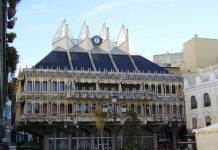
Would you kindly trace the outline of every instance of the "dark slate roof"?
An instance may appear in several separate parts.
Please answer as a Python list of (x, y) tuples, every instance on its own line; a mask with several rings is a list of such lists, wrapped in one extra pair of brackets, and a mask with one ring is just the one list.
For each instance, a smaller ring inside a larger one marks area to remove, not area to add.
[(155, 73), (153, 72), (162, 73), (168, 73), (168, 71), (152, 62), (145, 58), (139, 55), (134, 55), (130, 57), (134, 60), (134, 61), (138, 69), (142, 72), (145, 71), (143, 72), (148, 72)]
[(91, 62), (90, 58), (87, 52), (86, 53), (80, 52), (70, 52), (70, 54), (72, 65), (74, 70), (82, 70), (80, 69), (84, 70), (82, 69), (86, 70), (90, 70), (88, 69), (94, 70), (92, 65)]
[(51, 68), (56, 69), (57, 67), (61, 67), (59, 68), (62, 69), (66, 68), (70, 70), (71, 69), (68, 58), (67, 53), (66, 51), (52, 51), (38, 63), (35, 66), (35, 68), (41, 68), (41, 67), (45, 69), (48, 67), (50, 70)]
[(135, 69), (128, 55), (119, 55), (113, 54), (112, 56), (114, 61), (116, 65), (119, 70), (120, 71), (127, 72), (127, 71), (131, 72), (135, 71)]
[(104, 71), (104, 69), (108, 69), (106, 70), (109, 71), (114, 70), (115, 72), (115, 69), (108, 54), (93, 54), (92, 52), (91, 56), (92, 54), (92, 58), (94, 63), (96, 67), (96, 71), (97, 70), (101, 69), (99, 70)]
[[(114, 53), (111, 53), (112, 58), (114, 62), (113, 64), (111, 58), (108, 53), (99, 53), (97, 52), (101, 50), (99, 49), (93, 49), (92, 53), (91, 51), (91, 56), (95, 67), (97, 71), (104, 71), (106, 68), (108, 72), (109, 71), (114, 70), (115, 72), (115, 66), (119, 71), (128, 72), (126, 71), (132, 72), (136, 71), (136, 69), (133, 64), (133, 61), (139, 71), (147, 73), (147, 72), (156, 73), (154, 72), (161, 73), (169, 73), (168, 71), (143, 57), (139, 55), (128, 55), (124, 53), (123, 54), (119, 54), (117, 53), (119, 49), (114, 49)], [(50, 52), (48, 55), (35, 65), (36, 68), (41, 68), (41, 67), (45, 69), (48, 67), (50, 70), (51, 68), (56, 69), (58, 66), (61, 69), (67, 68), (69, 71), (71, 68), (69, 59), (71, 60), (72, 66), (74, 70), (94, 70), (88, 52), (82, 49), (78, 49), (77, 50), (78, 46), (74, 46), (69, 52), (69, 57), (70, 57), (68, 60), (68, 55), (66, 51), (62, 48), (59, 47)], [(115, 64), (116, 66), (113, 65)]]

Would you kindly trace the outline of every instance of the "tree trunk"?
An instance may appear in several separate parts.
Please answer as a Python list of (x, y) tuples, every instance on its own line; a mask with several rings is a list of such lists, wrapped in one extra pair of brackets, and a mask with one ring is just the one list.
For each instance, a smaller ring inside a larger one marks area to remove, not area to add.
[(101, 132), (101, 140), (102, 150), (104, 150), (104, 146), (103, 135), (103, 129)]

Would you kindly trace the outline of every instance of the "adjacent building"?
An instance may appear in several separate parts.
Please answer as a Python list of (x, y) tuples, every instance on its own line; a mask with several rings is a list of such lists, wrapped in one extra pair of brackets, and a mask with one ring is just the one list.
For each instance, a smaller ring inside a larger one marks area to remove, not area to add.
[(176, 74), (181, 74), (180, 67), (184, 62), (184, 52), (173, 53), (169, 53), (167, 52), (166, 54), (162, 54), (156, 55), (153, 56), (153, 62), (169, 71), (170, 72)]
[(195, 37), (185, 43), (184, 44), (184, 63), (180, 67), (182, 74), (184, 78), (184, 92), (186, 108), (186, 125), (188, 133), (187, 136), (189, 141), (194, 141), (194, 137), (193, 130), (194, 129), (202, 128), (218, 122), (217, 118), (218, 86), (218, 39), (211, 39), (199, 38)]
[[(103, 147), (107, 150), (113, 150), (122, 148), (122, 127), (126, 120), (125, 116), (126, 110), (132, 109), (137, 113), (141, 123), (141, 146), (145, 149), (153, 149), (159, 147), (166, 147), (175, 149), (177, 140), (182, 137), (182, 130), (185, 124), (185, 111), (183, 93), (183, 79), (181, 75), (174, 75), (143, 57), (137, 54), (133, 53), (133, 47), (129, 37), (128, 30), (123, 26), (121, 30), (117, 41), (113, 42), (109, 36), (109, 28), (104, 24), (100, 34), (90, 38), (88, 25), (84, 24), (78, 38), (74, 39), (69, 30), (66, 21), (64, 21), (55, 35), (53, 41), (53, 49), (40, 61), (32, 68), (25, 68), (19, 72), (17, 83), (16, 102), (16, 119), (15, 126), (17, 130), (27, 132), (32, 134), (34, 139), (38, 139), (44, 150), (53, 149), (74, 149), (87, 150), (100, 149)], [(96, 120), (94, 112), (99, 109), (107, 109), (106, 125), (104, 129), (103, 139), (103, 143), (95, 124)], [(114, 128), (114, 116), (116, 121), (116, 131)]]

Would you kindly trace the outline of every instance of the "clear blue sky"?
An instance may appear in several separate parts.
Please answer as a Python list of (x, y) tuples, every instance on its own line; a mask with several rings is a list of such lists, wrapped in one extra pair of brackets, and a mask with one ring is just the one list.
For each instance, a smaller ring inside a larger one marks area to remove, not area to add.
[(22, 0), (17, 9), (17, 15), (18, 19), (13, 30), (8, 30), (8, 32), (12, 31), (17, 33), (17, 38), (13, 44), (18, 50), (20, 57), (19, 67), (31, 66), (34, 65), (50, 52), (52, 48), (52, 41), (53, 37), (63, 20), (66, 19), (69, 25), (69, 28), (74, 38), (77, 38), (85, 19), (89, 26), (91, 35), (99, 34), (101, 27), (105, 21), (110, 30), (110, 35), (115, 42), (123, 23), (129, 29), (130, 35), (135, 48), (135, 52), (151, 60), (155, 54), (160, 54), (168, 52), (180, 52), (183, 48), (183, 43), (194, 37), (194, 34), (198, 34), (198, 37), (209, 38), (218, 38), (218, 0)]

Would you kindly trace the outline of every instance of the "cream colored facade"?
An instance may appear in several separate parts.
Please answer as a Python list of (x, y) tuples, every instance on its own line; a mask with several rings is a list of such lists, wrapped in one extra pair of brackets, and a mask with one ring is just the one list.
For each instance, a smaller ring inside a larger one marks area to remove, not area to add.
[[(133, 110), (137, 113), (141, 123), (143, 136), (142, 137), (142, 145), (144, 149), (156, 149), (159, 145), (159, 139), (166, 139), (165, 134), (161, 137), (157, 137), (167, 128), (167, 132), (171, 131), (167, 141), (169, 146), (175, 149), (178, 132), (185, 123), (185, 111), (183, 93), (183, 79), (181, 75), (176, 75), (163, 72), (148, 72), (140, 71), (135, 62), (133, 61), (131, 52), (133, 48), (128, 35), (128, 32), (123, 25), (116, 45), (111, 48), (112, 43), (109, 38), (108, 28), (104, 26), (100, 35), (103, 40), (102, 45), (92, 45), (91, 40), (88, 34), (88, 27), (85, 23), (77, 41), (72, 44), (68, 39), (72, 39), (65, 21), (55, 36), (53, 46), (55, 48), (52, 52), (65, 52), (67, 54), (71, 69), (49, 68), (26, 68), (20, 71), (17, 82), (16, 105), (16, 128), (40, 137), (41, 144), (44, 150), (53, 149), (81, 149), (86, 150), (101, 149), (101, 139), (95, 125), (96, 119), (94, 113), (96, 109), (102, 109), (106, 104), (108, 107), (104, 139), (104, 149), (111, 150), (122, 148), (122, 127), (126, 120), (125, 113), (122, 108), (123, 104), (127, 105), (127, 110)], [(113, 70), (97, 70), (92, 56), (93, 52), (108, 55), (115, 69)], [(87, 55), (94, 70), (81, 68), (80, 70), (73, 68), (72, 58), (69, 54), (76, 55), (78, 51)], [(119, 70), (114, 59), (115, 55), (127, 56), (135, 69), (133, 72)], [(112, 108), (115, 108), (117, 132), (115, 132)], [(110, 100), (115, 97), (118, 99), (116, 105)], [(80, 126), (76, 127), (79, 122)]]
[[(185, 78), (184, 81), (184, 93), (185, 97), (186, 115), (186, 123), (189, 133), (191, 133), (193, 128), (202, 128), (207, 126), (208, 117), (210, 118), (211, 124), (218, 123), (218, 64), (215, 64), (201, 69), (198, 75), (194, 78)], [(205, 100), (208, 98), (204, 96), (207, 92), (209, 96), (210, 104), (205, 106)], [(192, 107), (193, 101), (196, 98), (197, 106)], [(197, 122), (195, 122), (194, 124), (195, 118)]]
[(182, 67), (180, 68), (186, 72), (198, 72), (198, 68), (206, 67), (212, 64), (214, 64), (218, 63), (218, 39), (214, 39), (198, 38), (193, 38), (185, 43), (184, 44), (184, 65), (180, 66)]

